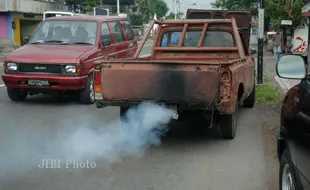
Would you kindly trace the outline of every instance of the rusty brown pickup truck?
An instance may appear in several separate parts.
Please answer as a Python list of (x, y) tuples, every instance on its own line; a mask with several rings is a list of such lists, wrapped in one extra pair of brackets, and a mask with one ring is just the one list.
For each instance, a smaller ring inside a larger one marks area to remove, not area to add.
[[(134, 58), (113, 60), (106, 59), (96, 63), (94, 74), (94, 84), (96, 104), (98, 108), (109, 106), (120, 106), (121, 117), (127, 109), (144, 101), (159, 102), (177, 110), (179, 119), (188, 114), (201, 115), (204, 119), (205, 125), (209, 127), (219, 123), (222, 137), (226, 139), (234, 139), (237, 131), (237, 116), (239, 104), (242, 103), (246, 107), (252, 108), (255, 103), (255, 79), (254, 56), (249, 50), (251, 13), (246, 11), (224, 11), (196, 10), (190, 9), (187, 13), (187, 20), (158, 20), (152, 22), (143, 40), (142, 44), (137, 50)], [(158, 24), (157, 31), (150, 56), (138, 57), (154, 24)]]

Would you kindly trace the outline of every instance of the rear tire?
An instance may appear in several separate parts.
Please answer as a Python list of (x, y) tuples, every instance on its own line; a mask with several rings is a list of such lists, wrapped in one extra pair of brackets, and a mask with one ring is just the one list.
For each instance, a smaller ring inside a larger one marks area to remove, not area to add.
[(92, 104), (95, 102), (94, 90), (93, 79), (93, 74), (91, 74), (88, 78), (84, 87), (80, 92), (79, 97), (80, 95), (79, 99), (80, 97), (80, 102), (87, 105)]
[(21, 89), (15, 88), (7, 88), (7, 93), (9, 97), (12, 101), (17, 102), (25, 101), (25, 98), (26, 100), (28, 94), (27, 93), (22, 91)]
[(220, 125), (221, 135), (223, 139), (227, 139), (231, 140), (235, 138), (237, 131), (237, 125), (238, 101), (236, 101), (236, 109), (234, 113), (229, 115), (221, 115), (220, 118)]
[(280, 178), (279, 183), (280, 189), (296, 189), (295, 184), (296, 186), (296, 182), (294, 176), (294, 168), (289, 151), (288, 149), (285, 149), (281, 157), (280, 161), (279, 178)]
[(255, 82), (253, 88), (253, 89), (251, 93), (243, 102), (243, 106), (246, 108), (253, 108), (255, 104), (256, 98)]

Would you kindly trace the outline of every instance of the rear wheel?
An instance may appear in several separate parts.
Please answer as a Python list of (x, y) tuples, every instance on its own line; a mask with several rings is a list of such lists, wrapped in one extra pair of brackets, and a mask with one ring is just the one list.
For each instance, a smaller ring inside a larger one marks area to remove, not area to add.
[(28, 94), (27, 93), (22, 91), (21, 89), (17, 88), (7, 88), (7, 93), (9, 97), (12, 101), (17, 102), (24, 101), (27, 97)]
[(220, 126), (221, 134), (222, 138), (226, 139), (230, 139), (231, 140), (235, 138), (237, 131), (237, 121), (238, 105), (238, 101), (236, 101), (236, 108), (234, 113), (233, 114), (225, 115), (221, 115), (220, 118)]
[(251, 93), (243, 102), (244, 107), (247, 108), (253, 108), (255, 104), (256, 95), (255, 86), (255, 82), (253, 88), (253, 89)]
[(85, 104), (93, 104), (95, 102), (94, 91), (93, 79), (93, 75), (91, 74), (88, 78), (84, 87), (80, 92), (79, 96), (80, 100), (80, 102), (84, 103)]
[(279, 177), (280, 177), (279, 184), (281, 190), (292, 190), (296, 189), (295, 184), (293, 169), (293, 166), (289, 151), (287, 150), (289, 149), (285, 149), (282, 155), (280, 160), (280, 164)]

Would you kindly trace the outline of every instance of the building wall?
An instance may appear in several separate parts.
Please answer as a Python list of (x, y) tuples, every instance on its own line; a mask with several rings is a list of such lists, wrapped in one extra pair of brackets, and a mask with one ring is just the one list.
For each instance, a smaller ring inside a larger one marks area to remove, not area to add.
[(29, 13), (44, 14), (42, 13), (46, 10), (58, 10), (67, 11), (68, 9), (68, 7), (64, 5), (57, 3), (50, 2), (42, 0), (38, 1), (39, 0), (0, 0), (0, 12), (5, 12), (9, 11), (14, 12), (20, 12)]
[(8, 21), (7, 16), (8, 18), (7, 14), (0, 14), (0, 39), (2, 38), (6, 38), (10, 37), (8, 35), (9, 30), (8, 29)]
[(19, 13), (13, 12), (11, 13), (10, 13), (12, 21), (15, 23), (15, 28), (13, 29), (12, 30), (14, 42), (19, 45), (21, 45), (21, 37), (26, 36), (31, 36), (32, 34), (32, 32), (42, 19), (43, 18), (42, 15), (36, 14), (27, 14), (27, 16), (23, 13)]
[(308, 36), (309, 34), (307, 25), (302, 27), (297, 28), (294, 30), (293, 39), (293, 48), (291, 50), (294, 52), (303, 52), (307, 51), (308, 41)]
[[(291, 50), (294, 52), (303, 52), (307, 51), (308, 45), (308, 40), (309, 30), (307, 25), (305, 24), (303, 25), (301, 25), (294, 30), (292, 41), (293, 46)], [(310, 4), (308, 1), (303, 8), (302, 12), (308, 12), (310, 9)]]
[(12, 26), (13, 18), (11, 14), (12, 13), (8, 13), (7, 22), (8, 20), (8, 37), (13, 40), (14, 38), (14, 34)]

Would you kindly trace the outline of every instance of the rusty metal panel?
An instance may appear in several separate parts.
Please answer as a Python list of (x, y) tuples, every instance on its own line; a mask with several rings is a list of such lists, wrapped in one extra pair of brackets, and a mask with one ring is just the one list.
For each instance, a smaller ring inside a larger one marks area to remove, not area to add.
[(104, 99), (109, 100), (124, 100), (137, 101), (150, 100), (166, 102), (185, 102), (189, 103), (193, 102), (197, 103), (216, 102), (218, 98), (218, 71), (217, 73), (218, 66), (214, 66), (202, 65), (198, 66), (194, 65), (174, 64), (126, 64), (122, 66), (121, 64), (111, 64), (111, 68), (104, 67), (102, 72), (103, 76), (103, 80), (102, 82)]
[(186, 18), (189, 19), (213, 19), (217, 20), (220, 19), (224, 19), (235, 18), (237, 26), (241, 30), (241, 34), (244, 45), (246, 52), (248, 52), (249, 47), (250, 33), (251, 27), (252, 15), (250, 11), (232, 10), (213, 10), (193, 9), (188, 9), (187, 11)]

